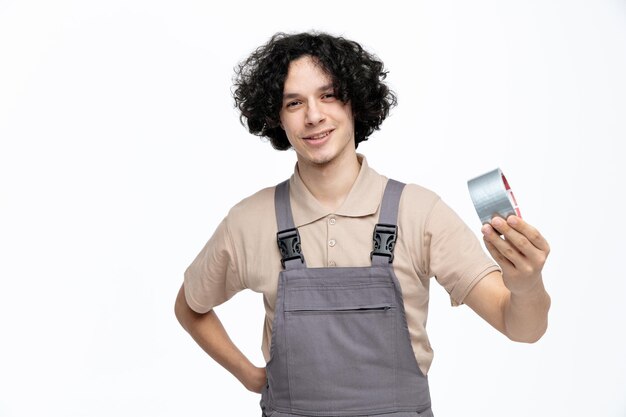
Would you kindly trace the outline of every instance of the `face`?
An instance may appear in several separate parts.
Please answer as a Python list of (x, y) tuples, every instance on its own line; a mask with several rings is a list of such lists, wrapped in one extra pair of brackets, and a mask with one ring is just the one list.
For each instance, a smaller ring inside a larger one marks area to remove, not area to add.
[(291, 62), (288, 71), (284, 86), (283, 102), (280, 114), (281, 125), (285, 132), (290, 143), (298, 155), (298, 165), (323, 165), (355, 154), (354, 129), (354, 121), (350, 104), (340, 101), (335, 95), (331, 77), (322, 70), (310, 56), (305, 56)]

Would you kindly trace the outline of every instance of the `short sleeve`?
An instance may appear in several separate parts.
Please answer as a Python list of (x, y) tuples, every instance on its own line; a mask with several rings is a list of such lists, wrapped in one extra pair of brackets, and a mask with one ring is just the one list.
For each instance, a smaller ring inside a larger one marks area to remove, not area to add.
[(184, 285), (186, 301), (193, 310), (199, 313), (206, 313), (214, 307), (228, 300), (244, 288), (237, 272), (235, 253), (228, 229), (228, 218), (225, 218), (219, 225), (212, 236), (184, 273)]
[(440, 199), (438, 199), (428, 216), (425, 226), (425, 240), (429, 242), (428, 247), (430, 263), (430, 272), (450, 295), (453, 307), (462, 304), (465, 298), (474, 286), (478, 282), (489, 273), (500, 269), (496, 263), (488, 256), (482, 248), (478, 239), (457, 214)]

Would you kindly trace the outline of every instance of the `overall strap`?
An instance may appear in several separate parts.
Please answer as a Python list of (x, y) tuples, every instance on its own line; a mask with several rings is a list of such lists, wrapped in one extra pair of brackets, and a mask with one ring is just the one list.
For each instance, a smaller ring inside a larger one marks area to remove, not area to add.
[(397, 221), (400, 198), (405, 184), (391, 179), (389, 179), (384, 192), (379, 217), (379, 222), (375, 227), (373, 235), (373, 241), (374, 249), (371, 253), (372, 265), (389, 266), (393, 261), (393, 252), (397, 238), (398, 232)]
[(298, 231), (295, 227), (293, 219), (289, 195), (289, 179), (275, 186), (275, 207), (278, 230), (277, 235), (277, 242), (281, 257), (281, 263), (285, 269), (289, 269), (306, 268), (306, 266), (301, 249), (301, 243)]

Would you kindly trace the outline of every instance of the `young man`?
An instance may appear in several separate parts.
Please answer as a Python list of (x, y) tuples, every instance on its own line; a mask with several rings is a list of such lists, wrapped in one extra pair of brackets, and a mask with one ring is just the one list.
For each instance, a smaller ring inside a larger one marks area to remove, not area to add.
[[(433, 357), (426, 332), (429, 281), (432, 276), (447, 289), (454, 305), (466, 304), (501, 333), (516, 341), (535, 342), (546, 330), (550, 299), (543, 286), (541, 272), (550, 248), (539, 232), (519, 217), (497, 218), (483, 227), (484, 241), (496, 264), (483, 252), (470, 229), (435, 194), (419, 186), (401, 184), (377, 174), (355, 148), (382, 124), (396, 98), (383, 82), (385, 74), (382, 63), (354, 42), (320, 33), (292, 35), (278, 34), (249, 57), (239, 68), (234, 98), (251, 133), (269, 138), (276, 149), (294, 148), (297, 158), (295, 172), (287, 182), (260, 191), (234, 206), (188, 269), (176, 301), (176, 316), (195, 341), (249, 390), (262, 394), (263, 416), (432, 416), (426, 375)], [(263, 342), (266, 368), (256, 368), (234, 345), (212, 309), (245, 288), (263, 293), (266, 313)]]

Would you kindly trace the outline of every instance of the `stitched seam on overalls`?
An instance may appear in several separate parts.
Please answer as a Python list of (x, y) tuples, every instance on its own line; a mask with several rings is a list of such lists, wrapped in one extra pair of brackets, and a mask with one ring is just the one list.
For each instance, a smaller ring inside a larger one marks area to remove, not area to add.
[[(398, 320), (395, 316), (393, 323), (394, 331), (394, 335), (393, 339), (394, 347), (394, 379), (395, 387), (399, 387), (398, 366), (398, 351), (399, 347), (397, 344), (397, 340), (398, 336), (397, 334), (398, 328), (397, 324)], [(394, 388), (394, 406), (398, 406), (398, 390)], [(392, 281), (395, 288), (396, 282), (393, 282), (393, 278), (394, 274), (392, 266), (389, 266)], [(399, 304), (400, 300), (398, 300), (397, 294), (397, 290), (394, 289), (394, 293), (395, 303)], [(396, 315), (400, 315), (403, 311), (399, 305), (396, 309)]]
[(285, 305), (286, 285), (286, 273), (283, 277), (283, 291), (282, 310), (281, 314), (283, 315), (283, 334), (284, 340), (283, 344), (285, 348), (285, 371), (287, 374), (287, 382), (289, 402), (289, 410), (293, 410), (293, 407), (291, 381), (289, 361), (290, 353), (289, 351), (290, 349), (287, 339), (287, 329), (285, 311)]

